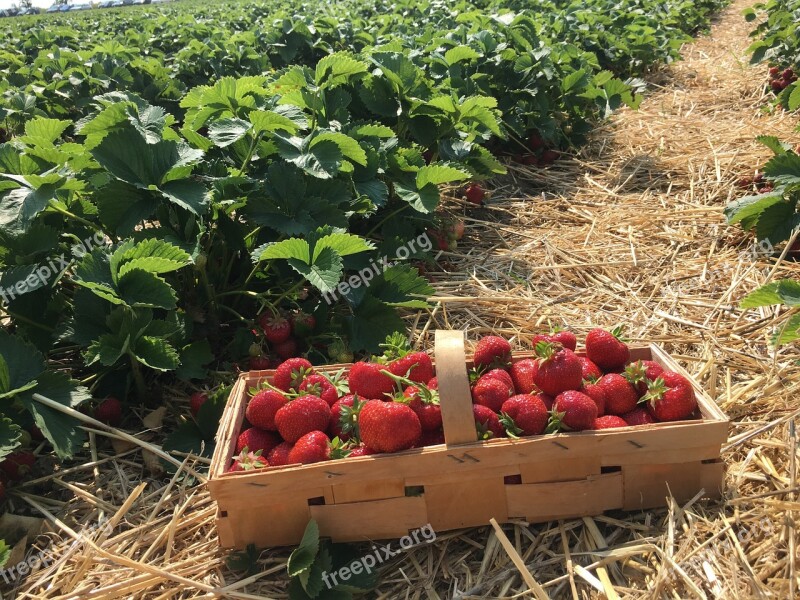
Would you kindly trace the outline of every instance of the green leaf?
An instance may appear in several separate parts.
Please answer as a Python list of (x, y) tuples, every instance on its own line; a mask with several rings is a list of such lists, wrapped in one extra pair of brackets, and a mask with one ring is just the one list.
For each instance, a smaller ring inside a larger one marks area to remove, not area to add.
[(760, 214), (769, 207), (778, 203), (783, 202), (783, 193), (780, 191), (776, 191), (765, 194), (754, 196), (747, 196), (729, 203), (725, 208), (723, 212), (729, 224), (733, 224), (741, 222), (747, 223), (746, 229), (750, 229), (757, 221)]
[(758, 142), (765, 146), (775, 153), (776, 155), (785, 153), (789, 146), (783, 143), (775, 136), (760, 135), (756, 138)]
[(417, 269), (404, 264), (391, 266), (372, 282), (369, 291), (371, 295), (390, 306), (424, 309), (430, 307), (426, 299), (436, 293), (427, 280), (419, 275)]
[(85, 355), (85, 360), (87, 365), (93, 365), (96, 361), (105, 366), (113, 366), (128, 350), (130, 339), (128, 335), (118, 336), (114, 334), (104, 334), (92, 342), (87, 349)]
[(292, 238), (278, 242), (269, 243), (257, 248), (253, 253), (253, 260), (256, 262), (263, 260), (280, 259), (294, 259), (309, 264), (311, 263), (310, 247), (308, 242), (299, 238)]
[(438, 164), (436, 165), (427, 165), (420, 168), (416, 176), (416, 184), (419, 189), (423, 188), (429, 184), (437, 185), (459, 181), (468, 180), (471, 176), (469, 172), (449, 166)]
[(277, 132), (274, 137), (279, 153), (282, 158), (295, 165), (313, 177), (324, 179), (329, 179), (335, 176), (341, 168), (343, 157), (338, 144), (330, 140), (323, 140), (309, 147), (310, 140), (292, 136), (287, 136)]
[(788, 105), (789, 103), (789, 110), (794, 111), (800, 108), (800, 86), (795, 83), (789, 96)]
[(288, 262), (291, 267), (305, 278), (313, 285), (323, 292), (330, 292), (334, 290), (340, 279), (343, 271), (343, 264), (341, 256), (330, 247), (325, 247), (314, 259), (313, 264), (309, 264), (296, 259), (289, 259)]
[(150, 219), (159, 205), (159, 201), (152, 192), (140, 189), (132, 185), (114, 178), (110, 183), (98, 190), (93, 199), (98, 208), (101, 221), (118, 235), (130, 235), (141, 222)]
[(267, 132), (284, 131), (294, 135), (301, 127), (291, 119), (274, 111), (252, 111), (248, 117), (252, 123), (253, 131), (255, 134)]
[(779, 184), (795, 184), (800, 183), (800, 156), (793, 153), (786, 153), (776, 156), (769, 160), (763, 168), (763, 171), (766, 178)]
[(251, 128), (251, 124), (241, 119), (234, 118), (222, 119), (211, 124), (208, 128), (208, 137), (219, 147), (226, 147), (243, 138)]
[(20, 187), (9, 191), (0, 198), (0, 230), (12, 233), (23, 233), (29, 228), (34, 218), (47, 207), (50, 201), (55, 198), (56, 187), (46, 184), (35, 190), (25, 187)]
[(400, 198), (411, 205), (417, 211), (425, 214), (433, 212), (439, 206), (440, 197), (439, 190), (437, 186), (433, 184), (429, 184), (417, 190), (395, 182), (395, 191)]
[(0, 568), (6, 567), (5, 566), (11, 556), (12, 548), (6, 544), (5, 540), (0, 540)]
[(309, 521), (299, 545), (294, 549), (289, 558), (287, 564), (287, 570), (290, 577), (296, 577), (302, 572), (310, 568), (314, 561), (319, 550), (319, 529), (317, 523), (313, 519)]
[(309, 146), (313, 149), (318, 144), (326, 141), (330, 141), (336, 144), (341, 152), (342, 156), (362, 166), (366, 166), (367, 162), (367, 157), (365, 151), (356, 140), (344, 134), (335, 132), (323, 132), (315, 137)]
[(191, 263), (191, 256), (182, 249), (165, 241), (155, 238), (151, 238), (138, 243), (134, 247), (126, 246), (118, 248), (111, 263), (119, 268), (116, 274), (119, 278), (134, 269), (142, 269), (151, 273), (163, 274), (175, 271)]
[(31, 145), (52, 145), (72, 123), (71, 121), (52, 119), (42, 117), (38, 117), (28, 121), (25, 125), (25, 138), (22, 140), (27, 143), (35, 142)]
[(119, 292), (119, 296), (129, 307), (141, 307), (171, 309), (176, 308), (177, 295), (174, 289), (163, 279), (152, 273), (139, 268), (126, 271), (120, 278), (117, 285)]
[(206, 340), (199, 340), (188, 345), (183, 348), (180, 353), (180, 366), (176, 372), (176, 376), (180, 379), (186, 380), (197, 379), (204, 379), (209, 371), (203, 366), (209, 363), (215, 358), (211, 350), (210, 343)]
[(777, 346), (797, 341), (800, 337), (800, 312), (791, 316), (784, 325), (775, 332), (772, 339), (773, 345)]
[(405, 331), (405, 325), (402, 319), (398, 316), (396, 309), (380, 301), (368, 293), (359, 305), (353, 309), (353, 316), (345, 318), (347, 333), (351, 348), (356, 351), (365, 351), (373, 353), (380, 353), (380, 345), (388, 335), (396, 331)]
[(178, 354), (172, 345), (160, 338), (148, 336), (143, 336), (136, 341), (133, 353), (137, 359), (147, 366), (160, 371), (176, 370), (180, 363)]
[(325, 546), (320, 547), (316, 557), (310, 569), (305, 569), (297, 575), (306, 593), (313, 598), (317, 598), (322, 591), (325, 584), (323, 576), (331, 571), (332, 564), (332, 560), (329, 552)]
[(800, 282), (786, 279), (770, 283), (761, 287), (747, 295), (740, 303), (740, 308), (750, 308), (766, 306), (778, 304), (785, 304), (788, 306), (796, 306), (800, 305)]
[(452, 65), (462, 61), (470, 61), (479, 58), (480, 54), (472, 48), (464, 45), (460, 45), (452, 48), (446, 51), (444, 57), (445, 61), (450, 65)]
[(562, 91), (569, 92), (573, 90), (573, 88), (583, 89), (587, 87), (589, 83), (589, 78), (587, 74), (582, 68), (573, 72), (568, 75), (562, 80), (561, 87)]
[(161, 190), (165, 197), (172, 202), (198, 216), (203, 213), (208, 204), (207, 191), (201, 182), (185, 179), (183, 180), (169, 181), (161, 186)]
[(329, 248), (333, 250), (340, 256), (347, 256), (374, 249), (374, 245), (367, 240), (357, 235), (346, 233), (331, 233), (317, 239), (314, 245), (313, 258), (312, 262), (316, 262), (317, 258), (325, 248)]
[(315, 71), (315, 80), (316, 84), (322, 87), (331, 88), (348, 83), (356, 76), (367, 72), (368, 65), (361, 61), (357, 60), (347, 53), (339, 52), (324, 57), (317, 63)]
[(10, 376), (8, 364), (0, 353), (0, 393), (8, 392), (11, 390), (10, 383)]
[(4, 329), (0, 329), (0, 355), (3, 359), (7, 372), (7, 383), (4, 387), (4, 392), (20, 389), (35, 381), (45, 368), (45, 360), (43, 355), (31, 344), (16, 336), (9, 333)]
[(22, 429), (9, 418), (0, 415), (0, 461), (7, 456), (20, 446), (20, 438), (22, 434)]

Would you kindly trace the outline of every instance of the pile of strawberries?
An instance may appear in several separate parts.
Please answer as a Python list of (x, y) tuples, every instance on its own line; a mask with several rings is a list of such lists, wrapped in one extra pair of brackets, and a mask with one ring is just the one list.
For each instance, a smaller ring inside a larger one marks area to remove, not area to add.
[(547, 144), (538, 131), (534, 130), (529, 136), (527, 145), (530, 152), (522, 154), (516, 154), (512, 157), (515, 162), (530, 166), (547, 166), (551, 165), (560, 157), (560, 153), (555, 149), (547, 147)]
[[(384, 355), (353, 364), (347, 374), (332, 376), (318, 371), (304, 358), (291, 358), (278, 366), (272, 379), (259, 390), (253, 390), (245, 413), (249, 424), (240, 434), (232, 470), (245, 470), (391, 452), (444, 443), (438, 385), (430, 357), (423, 352), (412, 352), (400, 338), (387, 341)], [(577, 336), (567, 330), (533, 337), (536, 357), (513, 360), (510, 342), (498, 336), (485, 336), (476, 345), (470, 379), (477, 440), (538, 435), (564, 431), (597, 430), (695, 418), (697, 403), (691, 383), (680, 374), (664, 370), (660, 364), (647, 360), (631, 361), (629, 348), (619, 337), (619, 332), (594, 329), (585, 337), (585, 356), (576, 355)]]
[(769, 68), (770, 83), (769, 84), (771, 89), (775, 94), (779, 94), (783, 90), (798, 79), (792, 68), (788, 68), (781, 70), (777, 65)]

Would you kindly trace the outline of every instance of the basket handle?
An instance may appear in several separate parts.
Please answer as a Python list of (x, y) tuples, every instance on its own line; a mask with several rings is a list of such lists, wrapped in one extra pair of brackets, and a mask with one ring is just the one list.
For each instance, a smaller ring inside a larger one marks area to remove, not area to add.
[(471, 394), (467, 372), (463, 331), (435, 330), (434, 350), (445, 441), (448, 446), (477, 442), (477, 437), (472, 405)]

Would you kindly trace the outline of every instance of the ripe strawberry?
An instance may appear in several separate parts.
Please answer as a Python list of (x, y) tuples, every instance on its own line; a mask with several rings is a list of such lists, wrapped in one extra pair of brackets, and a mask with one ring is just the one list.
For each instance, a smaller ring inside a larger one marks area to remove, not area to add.
[(397, 402), (383, 402), (379, 400), (369, 400), (361, 410), (358, 419), (361, 439), (365, 445), (379, 452), (395, 452), (411, 448), (419, 440), (422, 431), (420, 421), (416, 414), (408, 405)]
[(574, 352), (576, 348), (577, 344), (577, 338), (574, 333), (566, 330), (560, 330), (550, 335), (551, 341), (560, 343), (566, 348), (570, 349)]
[(596, 384), (605, 392), (606, 396), (605, 410), (606, 414), (619, 415), (629, 412), (635, 408), (639, 399), (635, 388), (622, 375), (614, 373), (610, 373), (603, 376)]
[(338, 390), (328, 378), (321, 374), (315, 373), (305, 378), (298, 388), (298, 392), (305, 392), (311, 395), (319, 396), (331, 406), (338, 400), (339, 396)]
[(549, 411), (551, 411), (554, 403), (554, 398), (548, 394), (539, 393), (534, 395), (540, 399), (547, 409)]
[(582, 379), (585, 381), (595, 381), (601, 377), (602, 377), (603, 373), (599, 367), (593, 362), (587, 358), (579, 355), (579, 360), (581, 361), (582, 369)]
[(424, 447), (442, 444), (444, 444), (445, 440), (443, 430), (441, 428), (430, 431), (423, 431), (420, 439), (416, 447)]
[(544, 433), (548, 420), (548, 411), (541, 399), (537, 395), (522, 394), (513, 396), (504, 402), (502, 406), (502, 413), (500, 419), (509, 435), (516, 437), (521, 436), (539, 435)]
[(485, 190), (477, 183), (470, 183), (465, 189), (464, 193), (468, 202), (478, 205), (482, 205), (486, 195)]
[(597, 417), (597, 407), (593, 399), (579, 391), (569, 390), (558, 395), (555, 400), (553, 410), (558, 416), (561, 426), (570, 430), (577, 431), (587, 430), (592, 428)]
[(321, 431), (312, 431), (301, 437), (295, 444), (288, 454), (288, 462), (291, 464), (297, 463), (308, 464), (329, 460), (331, 457), (330, 439)]
[(529, 136), (528, 143), (528, 147), (532, 150), (538, 150), (544, 147), (545, 143), (539, 132), (537, 130), (533, 130)]
[(528, 154), (519, 156), (519, 160), (515, 161), (528, 166), (539, 166), (540, 162), (539, 158), (533, 154)]
[(434, 229), (429, 229), (425, 231), (429, 237), (433, 238), (437, 249), (441, 251), (451, 251), (456, 249), (451, 242), (444, 233)]
[(531, 345), (535, 352), (535, 350), (539, 343), (551, 343), (553, 340), (549, 334), (535, 334), (531, 341)]
[(433, 377), (427, 382), (426, 386), (431, 390), (438, 390), (438, 379), (437, 377)]
[(190, 412), (194, 418), (196, 417), (201, 407), (208, 399), (208, 395), (204, 392), (199, 391), (194, 393), (190, 397)]
[(500, 422), (498, 415), (491, 409), (485, 405), (473, 404), (473, 413), (476, 425), (477, 440), (485, 440), (503, 437), (505, 436), (505, 430)]
[(267, 454), (282, 441), (276, 432), (267, 431), (257, 427), (251, 427), (241, 432), (237, 439), (236, 452), (240, 453), (246, 448), (254, 452), (259, 451), (265, 455)]
[(416, 408), (411, 407), (417, 415), (424, 433), (439, 430), (442, 426), (442, 414), (437, 394), (435, 401), (428, 402), (422, 401)]
[(604, 388), (596, 383), (588, 383), (584, 381), (584, 384), (580, 391), (593, 399), (598, 409), (598, 416), (603, 416), (606, 411), (607, 396)]
[(650, 360), (641, 360), (628, 364), (625, 369), (623, 375), (634, 387), (637, 391), (638, 396), (641, 398), (647, 391), (647, 386), (649, 382), (657, 378), (664, 370), (660, 364)]
[(281, 316), (268, 313), (262, 313), (259, 317), (258, 321), (264, 333), (265, 337), (270, 344), (279, 344), (287, 340), (291, 336), (292, 328), (288, 320)]
[(268, 356), (259, 356), (255, 357), (250, 357), (248, 362), (249, 370), (253, 371), (266, 370), (271, 369), (273, 366), (272, 362)]
[(423, 152), (423, 158), (425, 161), (426, 165), (429, 165), (433, 159), (434, 155), (433, 150), (429, 149), (428, 149)]
[(776, 66), (774, 66), (769, 68), (769, 73), (772, 77), (777, 76), (780, 72), (780, 68)]
[(431, 379), (434, 373), (431, 358), (424, 352), (412, 352), (389, 363), (387, 370), (397, 376), (406, 377), (414, 382), (425, 383)]
[(293, 336), (282, 342), (277, 343), (272, 346), (275, 352), (282, 360), (287, 360), (298, 356), (298, 342)]
[(293, 445), (285, 441), (274, 448), (268, 453), (267, 460), (270, 466), (284, 466), (289, 464), (289, 455), (293, 446)]
[(633, 410), (620, 416), (630, 425), (634, 426), (650, 424), (657, 422), (646, 408), (639, 406)]
[(587, 357), (591, 360), (600, 368), (605, 371), (610, 371), (620, 368), (628, 362), (630, 357), (630, 352), (628, 346), (619, 339), (620, 334), (620, 330), (616, 329), (611, 332), (597, 328), (589, 332), (586, 338), (585, 344)]
[(552, 396), (556, 396), (565, 390), (576, 390), (581, 387), (582, 379), (582, 368), (581, 363), (577, 356), (570, 350), (553, 343), (539, 343), (536, 348), (537, 355), (541, 358), (534, 380), (537, 387), (543, 392)]
[(312, 333), (316, 326), (316, 318), (312, 315), (302, 311), (302, 310), (292, 316), (291, 323), (292, 329), (292, 333), (296, 336), (303, 338)]
[(122, 404), (119, 399), (113, 396), (109, 396), (102, 400), (95, 409), (94, 414), (95, 419), (110, 426), (115, 427), (121, 423), (122, 419)]
[(405, 403), (416, 412), (422, 404), (420, 387), (414, 385), (410, 385), (405, 388), (402, 393), (397, 393), (392, 397), (393, 401)]
[(378, 454), (378, 452), (364, 445), (360, 445), (351, 450), (347, 456), (350, 457), (366, 456), (371, 455)]
[(647, 393), (643, 396), (642, 401), (647, 403), (648, 410), (659, 421), (673, 421), (682, 420), (690, 417), (697, 407), (695, 394), (690, 382), (680, 374), (669, 371), (665, 371), (649, 384)]
[(307, 433), (317, 430), (321, 431), (327, 428), (330, 418), (330, 407), (326, 402), (317, 396), (308, 395), (299, 397), (282, 406), (275, 415), (275, 424), (279, 432), (285, 441), (293, 444), (301, 437)]
[(376, 363), (369, 363), (361, 361), (354, 363), (349, 372), (348, 376), (348, 380), (350, 392), (366, 399), (382, 399), (385, 395), (389, 395), (394, 391), (395, 387), (394, 381), (389, 377), (381, 372), (386, 366)]
[(36, 458), (34, 454), (27, 450), (18, 450), (6, 456), (4, 460), (0, 463), (0, 471), (9, 479), (13, 481), (18, 481), (28, 474), (33, 468)]
[(472, 387), (472, 398), (474, 404), (487, 407), (494, 412), (499, 412), (504, 402), (510, 398), (513, 394), (513, 389), (511, 389), (501, 380), (494, 378), (482, 378)]
[(491, 370), (480, 376), (478, 380), (485, 379), (495, 379), (502, 382), (509, 390), (513, 396), (515, 389), (513, 380), (509, 372), (503, 369), (491, 369)]
[(234, 462), (228, 470), (229, 472), (250, 471), (262, 468), (269, 466), (268, 460), (262, 456), (260, 451), (252, 452), (245, 448), (239, 456), (235, 457)]
[(560, 156), (560, 154), (557, 150), (549, 149), (542, 152), (539, 162), (543, 165), (548, 165), (553, 164)]
[(527, 394), (531, 393), (536, 389), (535, 380), (535, 376), (538, 369), (538, 362), (533, 359), (523, 359), (514, 363), (510, 369), (510, 373), (516, 393), (523, 394)]
[(783, 90), (785, 86), (785, 82), (779, 79), (775, 79), (770, 82), (771, 89), (775, 92), (779, 92)]
[(782, 78), (785, 80), (790, 80), (794, 75), (793, 69), (789, 68), (788, 68), (784, 70), (782, 74)]
[(331, 439), (337, 437), (343, 441), (348, 441), (355, 432), (355, 428), (357, 423), (357, 411), (350, 411), (342, 410), (346, 407), (352, 409), (356, 398), (353, 394), (347, 394), (335, 402), (331, 407), (331, 415), (329, 421), (328, 427), (326, 431)]
[(313, 367), (309, 361), (303, 358), (291, 358), (286, 360), (277, 367), (271, 384), (282, 391), (296, 390), (306, 376), (314, 373)]
[(501, 337), (492, 335), (485, 336), (479, 340), (476, 346), (473, 358), (473, 363), (476, 369), (481, 367), (488, 368), (496, 367), (505, 368), (511, 363), (511, 347), (508, 341)]
[(629, 424), (621, 417), (614, 415), (605, 415), (607, 416), (602, 416), (595, 419), (592, 429), (597, 430), (609, 429), (629, 426)]
[(249, 401), (245, 414), (248, 421), (255, 426), (268, 431), (277, 431), (277, 427), (275, 423), (275, 414), (289, 401), (287, 397), (276, 391), (269, 389), (264, 389), (255, 394)]

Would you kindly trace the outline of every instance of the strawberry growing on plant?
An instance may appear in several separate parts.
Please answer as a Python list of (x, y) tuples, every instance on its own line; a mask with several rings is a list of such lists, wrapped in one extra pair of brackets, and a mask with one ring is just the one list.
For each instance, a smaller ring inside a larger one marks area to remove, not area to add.
[(9, 480), (16, 481), (20, 480), (28, 474), (32, 470), (36, 460), (35, 454), (28, 450), (18, 450), (6, 456), (0, 464), (0, 470)]
[(273, 315), (269, 313), (262, 313), (259, 317), (258, 321), (264, 333), (265, 338), (271, 345), (280, 344), (288, 340), (292, 332), (292, 327), (288, 320), (279, 315)]
[(464, 190), (464, 194), (468, 202), (478, 205), (482, 205), (486, 196), (486, 193), (483, 187), (478, 183), (470, 183)]
[(255, 357), (250, 357), (248, 362), (249, 370), (253, 371), (266, 370), (273, 368), (273, 361), (267, 356), (257, 356)]
[(292, 332), (296, 337), (304, 338), (312, 333), (316, 327), (316, 317), (301, 310), (292, 315), (291, 326), (292, 324)]
[(198, 391), (193, 393), (190, 397), (189, 401), (190, 405), (190, 412), (193, 417), (197, 417), (200, 409), (204, 403), (208, 400), (208, 395), (202, 391)]
[(95, 419), (110, 426), (115, 427), (121, 423), (122, 419), (122, 404), (120, 400), (113, 396), (108, 396), (98, 404), (94, 412)]
[(284, 360), (287, 360), (298, 356), (298, 343), (296, 339), (290, 336), (289, 338), (279, 343), (273, 344), (272, 348), (279, 357)]

